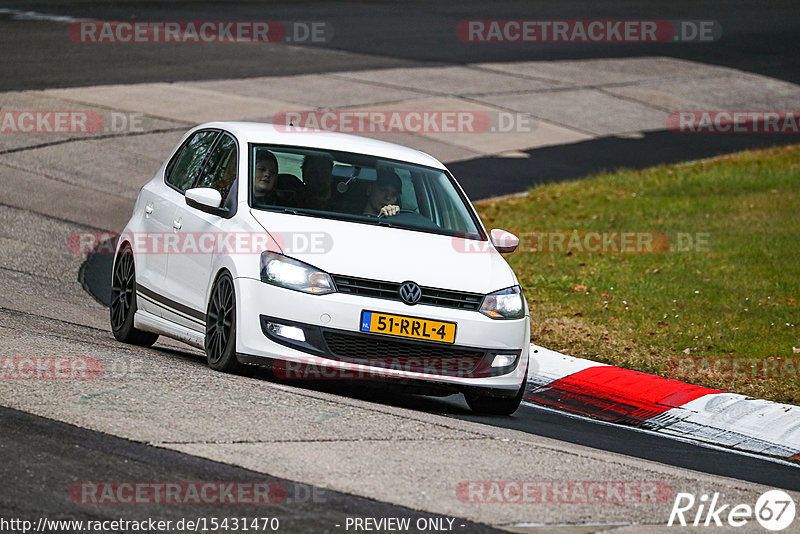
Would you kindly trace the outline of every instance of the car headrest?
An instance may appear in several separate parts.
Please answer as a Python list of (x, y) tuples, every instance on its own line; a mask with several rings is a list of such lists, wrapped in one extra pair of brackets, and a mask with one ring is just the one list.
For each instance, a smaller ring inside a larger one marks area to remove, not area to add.
[(279, 173), (276, 185), (276, 189), (288, 189), (295, 190), (299, 188), (303, 187), (303, 182), (298, 178), (294, 175), (289, 173)]

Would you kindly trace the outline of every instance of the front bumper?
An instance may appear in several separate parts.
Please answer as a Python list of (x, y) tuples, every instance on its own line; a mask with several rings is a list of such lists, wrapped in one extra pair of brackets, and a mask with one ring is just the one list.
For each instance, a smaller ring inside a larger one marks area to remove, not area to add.
[[(306, 379), (313, 378), (364, 379), (391, 380), (434, 383), (457, 391), (478, 388), (492, 391), (503, 396), (516, 392), (525, 379), (529, 353), (529, 321), (527, 316), (518, 320), (494, 320), (477, 312), (424, 305), (408, 306), (399, 302), (339, 293), (324, 295), (311, 295), (274, 286), (249, 278), (234, 279), (237, 298), (237, 353), (243, 362), (261, 364), (279, 362), (284, 378)], [(373, 310), (401, 315), (414, 315), (436, 320), (456, 322), (458, 326), (454, 344), (433, 343), (360, 332), (358, 328), (362, 310)], [(266, 325), (270, 322), (296, 327), (303, 331), (305, 340), (301, 341), (276, 336)], [(511, 355), (514, 362), (503, 367), (490, 367), (495, 354)]]

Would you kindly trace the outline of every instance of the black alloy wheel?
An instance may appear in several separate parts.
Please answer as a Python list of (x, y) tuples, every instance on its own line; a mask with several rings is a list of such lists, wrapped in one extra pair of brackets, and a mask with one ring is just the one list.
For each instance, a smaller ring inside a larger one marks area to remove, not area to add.
[(110, 321), (113, 334), (118, 341), (148, 347), (154, 344), (158, 338), (158, 334), (139, 330), (134, 327), (134, 318), (137, 308), (135, 267), (133, 255), (130, 245), (125, 244), (120, 250), (116, 258), (112, 278), (112, 285), (110, 309)]
[(218, 278), (212, 290), (208, 305), (206, 321), (205, 350), (209, 367), (213, 369), (226, 372), (235, 372), (241, 367), (236, 357), (235, 343), (236, 329), (236, 301), (233, 280), (228, 272), (223, 272)]

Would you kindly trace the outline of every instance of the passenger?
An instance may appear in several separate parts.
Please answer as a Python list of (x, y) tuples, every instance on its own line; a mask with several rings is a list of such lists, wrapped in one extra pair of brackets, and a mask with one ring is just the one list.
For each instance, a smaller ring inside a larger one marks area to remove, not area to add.
[(333, 164), (333, 160), (328, 154), (320, 154), (318, 155), (309, 155), (305, 156), (301, 167), (304, 186), (303, 197), (298, 200), (299, 207), (318, 210), (324, 210), (328, 208), (333, 192), (333, 178), (332, 174)]
[(402, 180), (393, 169), (386, 167), (378, 167), (377, 172), (377, 179), (375, 183), (368, 186), (366, 193), (366, 201), (362, 211), (363, 215), (368, 215), (382, 217), (392, 217), (400, 211), (399, 200), (402, 190)]
[(254, 204), (267, 205), (274, 205), (278, 203), (278, 197), (276, 191), (276, 187), (278, 180), (278, 164), (277, 159), (273, 153), (269, 151), (262, 151), (258, 153), (253, 179), (253, 200)]

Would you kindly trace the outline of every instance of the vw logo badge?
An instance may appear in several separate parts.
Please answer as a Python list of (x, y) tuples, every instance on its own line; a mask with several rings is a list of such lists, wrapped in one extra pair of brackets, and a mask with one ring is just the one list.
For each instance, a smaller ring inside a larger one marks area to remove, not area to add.
[(422, 295), (421, 288), (416, 283), (409, 281), (402, 283), (399, 289), (399, 294), (403, 302), (409, 305), (413, 305), (419, 302)]

